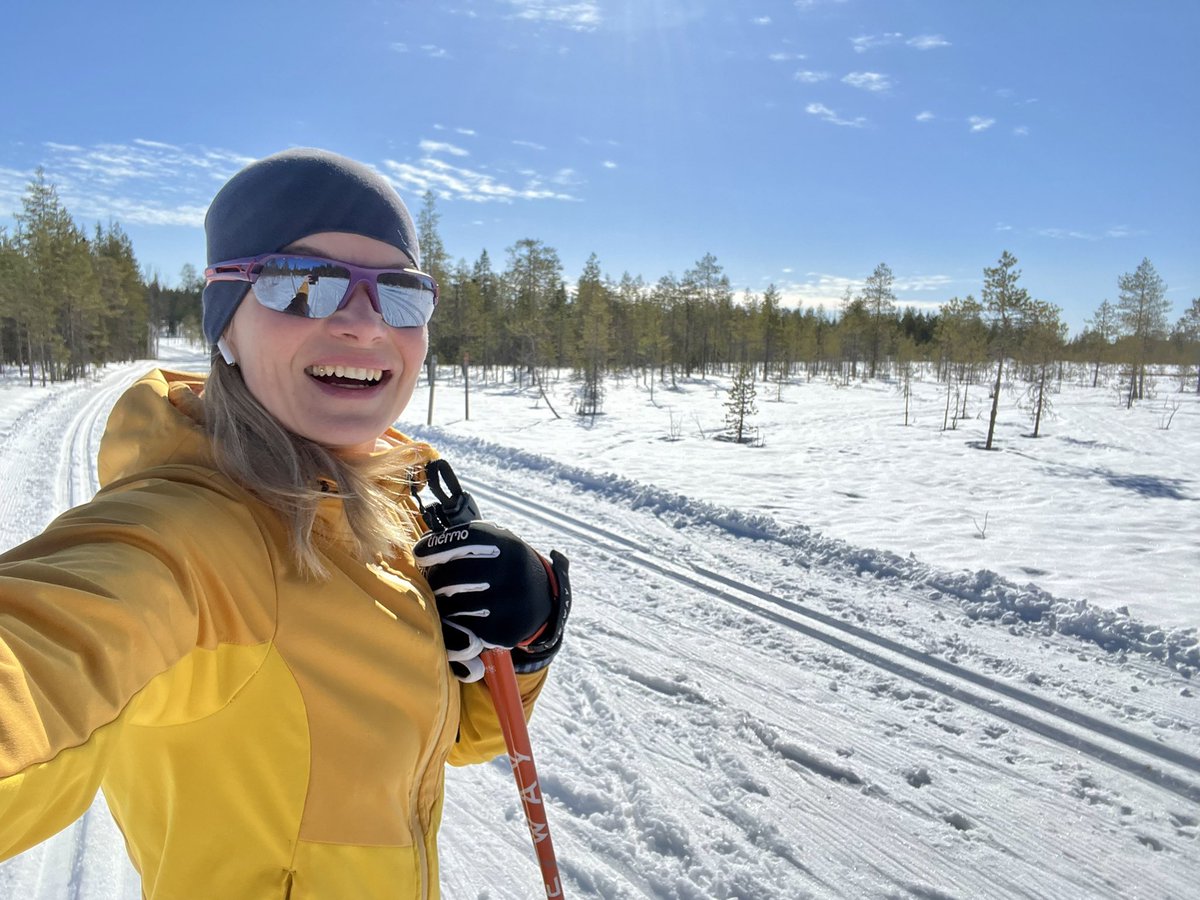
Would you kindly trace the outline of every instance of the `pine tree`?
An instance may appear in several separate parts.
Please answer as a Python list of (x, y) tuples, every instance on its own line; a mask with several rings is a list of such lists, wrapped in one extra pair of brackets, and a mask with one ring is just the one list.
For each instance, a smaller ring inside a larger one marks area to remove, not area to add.
[(1134, 401), (1143, 399), (1145, 388), (1145, 367), (1150, 355), (1150, 346), (1155, 339), (1165, 337), (1167, 315), (1171, 305), (1166, 298), (1166, 285), (1158, 275), (1148, 258), (1144, 258), (1134, 273), (1124, 273), (1118, 278), (1119, 296), (1117, 307), (1119, 320), (1127, 336), (1131, 338), (1130, 379), (1127, 406), (1132, 407)]
[(761, 353), (763, 380), (767, 381), (779, 350), (781, 327), (781, 297), (775, 285), (771, 282), (763, 293), (761, 308), (762, 325), (761, 329), (762, 343)]
[(992, 332), (992, 347), (997, 366), (985, 449), (992, 450), (1000, 394), (1002, 389), (1004, 365), (1017, 336), (1029, 299), (1027, 291), (1017, 285), (1021, 272), (1015, 268), (1018, 260), (1005, 250), (996, 266), (984, 269), (984, 283), (982, 291), (983, 307), (989, 316)]
[(1025, 361), (1030, 367), (1030, 386), (1028, 392), (1033, 428), (1032, 437), (1039, 437), (1042, 418), (1053, 410), (1048, 383), (1049, 376), (1061, 354), (1067, 326), (1060, 321), (1061, 309), (1053, 304), (1033, 299), (1028, 305), (1025, 317), (1021, 351)]
[(713, 364), (713, 333), (723, 310), (732, 306), (732, 294), (729, 280), (713, 254), (707, 252), (694, 268), (685, 272), (680, 288), (683, 313), (683, 333), (682, 364), (688, 378), (697, 367), (702, 378)]
[(596, 254), (591, 253), (577, 282), (575, 298), (576, 319), (578, 327), (575, 361), (582, 378), (582, 386), (576, 407), (578, 414), (594, 416), (602, 410), (604, 392), (603, 383), (609, 355), (609, 332), (611, 324), (611, 311), (610, 292), (602, 278)]
[(1200, 298), (1194, 298), (1176, 324), (1174, 332), (1180, 342), (1190, 348), (1191, 358), (1196, 360), (1197, 383), (1196, 392), (1200, 395)]
[(439, 231), (440, 215), (436, 208), (436, 200), (432, 191), (427, 190), (422, 197), (422, 206), (416, 221), (421, 256), (420, 265), (423, 271), (431, 275), (439, 282), (449, 274), (449, 258)]
[(143, 282), (130, 239), (116, 223), (110, 223), (106, 230), (97, 225), (93, 245), (93, 265), (98, 284), (101, 303), (104, 353), (96, 360), (102, 363), (111, 360), (129, 360), (153, 355), (147, 290)]
[[(969, 294), (965, 299), (953, 298), (942, 306), (934, 334), (934, 341), (939, 353), (939, 377), (944, 377), (946, 384), (946, 402), (943, 430), (956, 428), (958, 419), (965, 415), (968, 391), (975, 378), (977, 367), (981, 366), (987, 356), (987, 333), (981, 318), (982, 306)], [(951, 403), (952, 389), (957, 402)]]
[(1087, 322), (1087, 328), (1081, 337), (1081, 342), (1091, 355), (1093, 366), (1092, 388), (1097, 387), (1100, 368), (1107, 360), (1112, 349), (1112, 345), (1118, 333), (1118, 322), (1116, 309), (1106, 298)]
[(842, 362), (842, 379), (845, 384), (858, 377), (858, 367), (870, 327), (870, 319), (865, 300), (861, 295), (854, 295), (851, 288), (847, 285), (841, 303), (841, 315), (837, 328), (837, 335), (840, 346)]
[(501, 343), (503, 335), (500, 280), (492, 269), (489, 255), (484, 249), (471, 269), (472, 291), (467, 295), (469, 307), (467, 328), (471, 337), (467, 347), (472, 359), (483, 364), (485, 379), (493, 367), (501, 362)]
[(665, 339), (662, 345), (663, 352), (660, 358), (662, 367), (661, 380), (665, 381), (665, 369), (669, 364), (672, 388), (677, 386), (677, 377), (684, 364), (685, 355), (685, 320), (683, 287), (672, 273), (660, 277), (651, 292), (650, 299), (661, 311), (664, 323), (663, 333)]
[(520, 367), (521, 375), (530, 374), (549, 406), (544, 387), (546, 371), (553, 361), (558, 349), (552, 344), (552, 309), (557, 305), (565, 305), (565, 290), (562, 282), (561, 265), (556, 251), (536, 239), (521, 239), (508, 249), (509, 263), (504, 275), (507, 297), (507, 322), (510, 342), (510, 359)]
[(38, 169), (35, 180), (28, 185), (17, 220), (16, 246), (26, 261), (29, 279), (26, 292), (14, 307), (16, 325), (26, 345), (30, 382), (34, 380), (34, 366), (40, 367), (42, 382), (79, 376), (88, 363), (99, 319), (99, 296), (87, 240), (59, 200), (56, 189), (46, 181), (43, 170)]
[(28, 297), (32, 289), (32, 275), (28, 262), (14, 241), (4, 229), (0, 229), (0, 349), (2, 353), (0, 364), (12, 362), (23, 368), (28, 359), (26, 344), (21, 327), (22, 315), (22, 304)]
[(878, 362), (886, 351), (886, 342), (894, 320), (895, 308), (895, 296), (892, 290), (894, 279), (892, 272), (886, 264), (881, 262), (867, 279), (862, 292), (859, 296), (866, 316), (867, 348), (869, 363), (868, 377), (872, 379), (876, 378)]

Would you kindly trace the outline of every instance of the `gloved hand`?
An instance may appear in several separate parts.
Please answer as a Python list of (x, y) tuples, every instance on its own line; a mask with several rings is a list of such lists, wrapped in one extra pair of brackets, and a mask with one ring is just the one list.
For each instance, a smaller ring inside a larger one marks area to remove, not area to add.
[(461, 681), (477, 681), (484, 673), (479, 654), (488, 647), (511, 648), (516, 672), (533, 672), (545, 667), (561, 645), (563, 631), (570, 608), (570, 593), (567, 558), (555, 550), (548, 561), (514, 534), (489, 522), (476, 521), (444, 531), (427, 533), (414, 545), (413, 553), (434, 592), (443, 628), (443, 634), (453, 672)]

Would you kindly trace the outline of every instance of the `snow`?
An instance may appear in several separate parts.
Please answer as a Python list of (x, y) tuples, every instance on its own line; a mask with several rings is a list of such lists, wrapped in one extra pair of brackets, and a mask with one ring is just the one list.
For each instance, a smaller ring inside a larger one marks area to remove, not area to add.
[[(932, 381), (916, 383), (908, 427), (896, 385), (799, 382), (758, 387), (760, 447), (719, 442), (726, 378), (682, 380), (675, 389), (610, 378), (602, 416), (582, 420), (571, 413), (572, 384), (565, 376), (548, 386), (554, 409), (509, 382), (472, 384), (470, 421), (463, 418), (463, 386), (444, 369), (434, 395), (434, 426), (424, 425), (429, 393), (422, 385), (401, 428), (436, 443), (488, 515), (544, 547), (569, 554), (577, 601), (565, 649), (530, 727), (568, 898), (1009, 897), (1189, 897), (1200, 869), (1200, 711), (1197, 698), (1200, 533), (1194, 463), (1200, 404), (1163, 377), (1156, 397), (1127, 412), (1111, 387), (1095, 390), (1068, 377), (1038, 440), (1014, 394), (1003, 394), (997, 453), (975, 449), (986, 429), (985, 390), (976, 387), (956, 431), (941, 431), (945, 395)], [(11, 378), (0, 385), (1, 546), (32, 535), (83, 490), (108, 405), (146, 364), (111, 368), (90, 384), (29, 389)], [(448, 772), (441, 883), (448, 899), (494, 900), (538, 896), (538, 875), (507, 762)], [(139, 897), (118, 835), (100, 800), (79, 825), (0, 867), (0, 897)], [(202, 356), (167, 346), (168, 366), (201, 368)], [(1159, 426), (1175, 400), (1181, 404), (1167, 430)]]

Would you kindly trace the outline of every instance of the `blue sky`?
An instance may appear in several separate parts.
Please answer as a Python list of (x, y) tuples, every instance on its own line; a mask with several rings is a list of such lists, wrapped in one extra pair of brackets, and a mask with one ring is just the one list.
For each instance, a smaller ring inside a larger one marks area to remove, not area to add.
[(711, 251), (741, 293), (775, 283), (792, 303), (834, 303), (883, 261), (891, 265), (900, 299), (923, 307), (980, 290), (982, 271), (1006, 249), (1017, 255), (1030, 293), (1059, 305), (1074, 332), (1105, 298), (1116, 300), (1116, 278), (1148, 256), (1169, 287), (1175, 318), (1200, 290), (1200, 179), (1197, 175), (1200, 5), (1192, 0), (1007, 0), (774, 0), (716, 3), (675, 0), (456, 0), (433, 2), (72, 3), (44, 0), (5, 12), (5, 88), (0, 97), (0, 224), (9, 224), (34, 169), (41, 164), (76, 218), (88, 227), (114, 217), (132, 237), (140, 261), (173, 281), (184, 262), (204, 265), (202, 215), (213, 193), (243, 162), (293, 145), (321, 146), (360, 158), (390, 177), (415, 213), (426, 188), (437, 193), (443, 238), (451, 255), (473, 261), (486, 248), (499, 269), (516, 239), (534, 237), (557, 249), (571, 281), (594, 250), (606, 274), (680, 275)]

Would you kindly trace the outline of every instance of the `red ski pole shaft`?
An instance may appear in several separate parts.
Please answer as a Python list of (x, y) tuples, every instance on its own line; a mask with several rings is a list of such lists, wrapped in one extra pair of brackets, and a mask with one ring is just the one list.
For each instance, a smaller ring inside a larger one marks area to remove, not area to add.
[(509, 651), (502, 649), (484, 650), (482, 656), (485, 667), (485, 681), (491, 694), (505, 740), (514, 777), (518, 788), (543, 879), (547, 898), (560, 898), (564, 896), (535, 765), (518, 684)]

